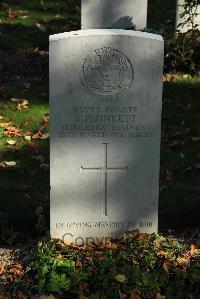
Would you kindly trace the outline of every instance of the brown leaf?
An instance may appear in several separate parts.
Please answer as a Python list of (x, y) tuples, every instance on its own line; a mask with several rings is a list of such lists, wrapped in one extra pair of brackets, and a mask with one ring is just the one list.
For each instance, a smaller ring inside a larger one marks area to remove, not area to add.
[(0, 266), (0, 275), (2, 275), (5, 271), (5, 269), (3, 265), (1, 263)]
[(79, 295), (81, 298), (88, 297), (90, 294), (89, 288), (89, 284), (85, 282), (80, 282), (79, 287), (79, 293), (80, 293)]
[(82, 268), (83, 266), (82, 262), (79, 260), (77, 260), (76, 263), (76, 267)]
[(7, 98), (9, 94), (7, 89), (4, 87), (0, 87), (0, 99), (6, 99)]
[(43, 295), (38, 298), (39, 299), (55, 299), (57, 298), (52, 295)]
[(29, 121), (25, 121), (23, 125), (22, 125), (24, 129), (28, 129), (29, 125)]
[(20, 102), (17, 106), (17, 110), (29, 109), (28, 108), (28, 100), (23, 100), (21, 104)]
[(167, 170), (166, 172), (165, 179), (166, 182), (171, 182), (173, 177), (171, 172)]
[(7, 10), (7, 15), (9, 19), (15, 19), (16, 17), (16, 15), (14, 11), (10, 8)]
[(4, 123), (0, 123), (0, 127), (3, 128), (8, 128), (6, 127), (10, 126), (11, 122), (8, 122)]
[(43, 163), (40, 165), (40, 169), (45, 170), (43, 171), (48, 171), (50, 169), (50, 165), (45, 163)]
[(155, 297), (155, 299), (165, 299), (166, 297), (161, 295), (160, 293), (157, 293)]
[(168, 146), (172, 149), (174, 149), (180, 146), (180, 145), (184, 145), (184, 142), (182, 141), (170, 141), (169, 143), (168, 141)]
[(40, 139), (42, 135), (42, 134), (38, 132), (39, 133), (34, 134), (32, 137), (32, 139)]
[(13, 274), (15, 277), (19, 277), (23, 275), (24, 273), (22, 265), (18, 264), (16, 265), (8, 271)]
[(0, 169), (12, 169), (16, 167), (16, 162), (14, 161), (3, 161), (1, 162), (0, 163)]
[(135, 231), (128, 231), (124, 233), (123, 237), (125, 240), (130, 238), (134, 238), (138, 235), (139, 231), (137, 230), (133, 230)]
[(12, 146), (15, 145), (16, 145), (16, 141), (14, 140), (7, 140), (7, 143)]
[(49, 133), (46, 133), (42, 135), (40, 139), (43, 140), (48, 139), (50, 135)]
[(40, 162), (44, 160), (44, 156), (42, 155), (35, 155), (37, 156), (32, 156), (31, 159), (36, 161), (40, 161)]
[(3, 119), (3, 116), (0, 115), (0, 120)]
[(49, 122), (49, 115), (45, 115), (43, 118), (44, 122), (47, 123)]
[(194, 166), (196, 170), (200, 170), (200, 163), (199, 163)]
[(164, 261), (163, 265), (163, 269), (166, 271), (168, 271), (168, 267), (170, 263), (169, 261)]
[(15, 98), (11, 98), (10, 101), (14, 103), (19, 102), (21, 102), (21, 99)]
[(188, 267), (190, 263), (190, 259), (188, 258), (182, 258), (180, 257), (176, 259), (177, 263), (181, 266), (184, 266)]
[(33, 148), (37, 148), (37, 144), (33, 142), (28, 142), (27, 144), (29, 147), (35, 149)]
[(196, 142), (200, 141), (200, 136), (196, 137), (191, 137), (192, 142)]
[(191, 246), (190, 253), (192, 257), (194, 255), (196, 250), (195, 245), (191, 244)]
[(31, 141), (31, 138), (33, 138), (29, 135), (25, 135), (24, 138), (26, 141)]
[(7, 127), (3, 134), (5, 135), (3, 136), (12, 137), (21, 137), (20, 130), (16, 127), (18, 126), (15, 126), (11, 127)]
[(133, 290), (130, 296), (130, 299), (141, 299), (142, 298), (139, 291), (137, 290)]

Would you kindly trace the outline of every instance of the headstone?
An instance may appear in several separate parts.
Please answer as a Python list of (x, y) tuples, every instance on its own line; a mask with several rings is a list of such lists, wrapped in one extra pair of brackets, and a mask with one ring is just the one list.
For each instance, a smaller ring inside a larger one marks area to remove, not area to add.
[(112, 28), (117, 29), (142, 29), (146, 27), (147, 21), (147, 8), (148, 0), (82, 0), (82, 29), (108, 29)]
[[(192, 29), (191, 23), (187, 23), (182, 26), (181, 24), (185, 23), (189, 17), (189, 14), (187, 14), (183, 17), (180, 15), (184, 12), (184, 8), (183, 5), (185, 4), (185, 0), (177, 0), (177, 5), (176, 22), (176, 30), (177, 30), (183, 33), (188, 31), (188, 30)], [(195, 14), (194, 18), (193, 19), (194, 24), (197, 25), (197, 29), (199, 29), (200, 31), (200, 5), (198, 5), (196, 10), (195, 8), (193, 11)]]
[(141, 232), (153, 233), (157, 231), (158, 217), (159, 171), (161, 116), (163, 52), (163, 40), (161, 36), (134, 31), (116, 30), (86, 30), (67, 33), (57, 34), (50, 37), (50, 94), (51, 116), (51, 236), (62, 239), (66, 242), (82, 243), (110, 238), (120, 237), (123, 232), (137, 229)]

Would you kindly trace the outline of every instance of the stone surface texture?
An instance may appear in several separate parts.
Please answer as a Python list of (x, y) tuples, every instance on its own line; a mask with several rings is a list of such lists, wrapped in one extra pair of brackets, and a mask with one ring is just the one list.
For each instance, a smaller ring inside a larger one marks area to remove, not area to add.
[(158, 207), (161, 121), (163, 55), (163, 40), (161, 36), (142, 32), (112, 29), (114, 30), (84, 30), (50, 36), (50, 96), (51, 118), (51, 237), (58, 237), (67, 242), (79, 243), (102, 240), (102, 238), (112, 238), (119, 237), (126, 231), (131, 231), (137, 229), (141, 232), (157, 232), (158, 224)]
[(134, 27), (137, 29), (142, 29), (146, 27), (147, 19), (147, 6), (148, 0), (88, 0), (82, 0), (82, 9), (81, 7), (82, 15), (82, 29), (108, 29), (112, 28), (117, 29), (129, 29)]

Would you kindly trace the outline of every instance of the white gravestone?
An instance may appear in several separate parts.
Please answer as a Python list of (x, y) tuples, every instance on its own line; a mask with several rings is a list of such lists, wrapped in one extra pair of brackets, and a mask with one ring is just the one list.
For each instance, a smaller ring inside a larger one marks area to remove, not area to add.
[[(183, 33), (188, 31), (188, 30), (192, 29), (191, 23), (184, 24), (183, 27), (181, 24), (185, 23), (189, 17), (189, 15), (187, 14), (183, 17), (181, 17), (181, 15), (184, 11), (184, 9), (183, 5), (185, 4), (185, 0), (177, 0), (177, 9), (176, 14), (177, 12), (176, 19), (176, 30), (177, 30)], [(198, 5), (194, 11), (195, 15), (193, 19), (194, 24), (197, 25), (197, 29), (199, 29), (200, 31), (200, 5)]]
[(81, 7), (82, 15), (82, 19), (81, 21), (82, 25), (81, 29), (107, 29), (111, 28), (118, 29), (131, 29), (133, 28), (138, 29), (142, 29), (146, 27), (147, 21), (147, 10), (148, 0), (82, 0), (82, 9)]
[(137, 229), (141, 232), (157, 232), (158, 218), (159, 172), (162, 89), (163, 41), (162, 36), (134, 31), (118, 30), (100, 30), (96, 29), (57, 34), (50, 37), (50, 95), (51, 117), (51, 235), (56, 238), (60, 238), (67, 242), (79, 244), (92, 241), (96, 242), (108, 238), (120, 237), (124, 232)]

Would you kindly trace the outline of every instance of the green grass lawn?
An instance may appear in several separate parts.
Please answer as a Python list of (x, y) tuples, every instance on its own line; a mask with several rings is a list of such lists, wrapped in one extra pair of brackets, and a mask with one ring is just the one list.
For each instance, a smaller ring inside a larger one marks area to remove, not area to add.
[[(49, 34), (66, 31), (80, 29), (80, 10), (66, 1), (43, 0), (43, 4), (39, 1), (10, 1), (0, 4), (0, 51), (7, 53), (8, 57), (0, 62), (1, 71), (0, 78), (0, 117), (0, 123), (6, 123), (11, 121), (11, 126), (17, 126), (22, 136), (30, 131), (32, 135), (38, 133), (44, 124), (44, 118), (49, 113), (48, 98), (48, 59), (42, 59), (41, 50), (48, 51), (48, 38)], [(200, 157), (200, 143), (199, 139), (200, 79), (196, 79), (179, 77), (176, 81), (164, 82), (162, 133), (161, 162), (160, 188), (161, 186), (159, 213), (160, 229), (186, 227), (196, 227), (199, 223), (200, 201), (200, 189), (199, 185), (200, 177), (199, 163)], [(12, 169), (0, 168), (0, 227), (8, 224), (16, 230), (28, 230), (34, 232), (38, 216), (35, 210), (41, 205), (44, 209), (47, 226), (49, 219), (49, 139), (24, 139), (24, 136), (16, 137), (5, 137), (5, 128), (0, 128), (0, 161), (16, 161), (16, 167)], [(149, 3), (149, 27), (156, 29), (163, 28), (169, 32), (173, 32), (175, 15), (175, 0), (166, 1), (152, 0)], [(11, 102), (10, 98), (25, 99), (29, 100), (28, 109), (17, 110), (18, 102)], [(47, 123), (41, 134), (49, 133)], [(15, 145), (8, 145), (9, 140), (17, 141)], [(23, 55), (30, 55), (29, 60), (24, 60)], [(18, 16), (22, 9), (22, 18)], [(11, 18), (12, 13), (16, 16)], [(10, 8), (10, 18), (8, 13)], [(15, 62), (19, 54), (19, 59)]]

